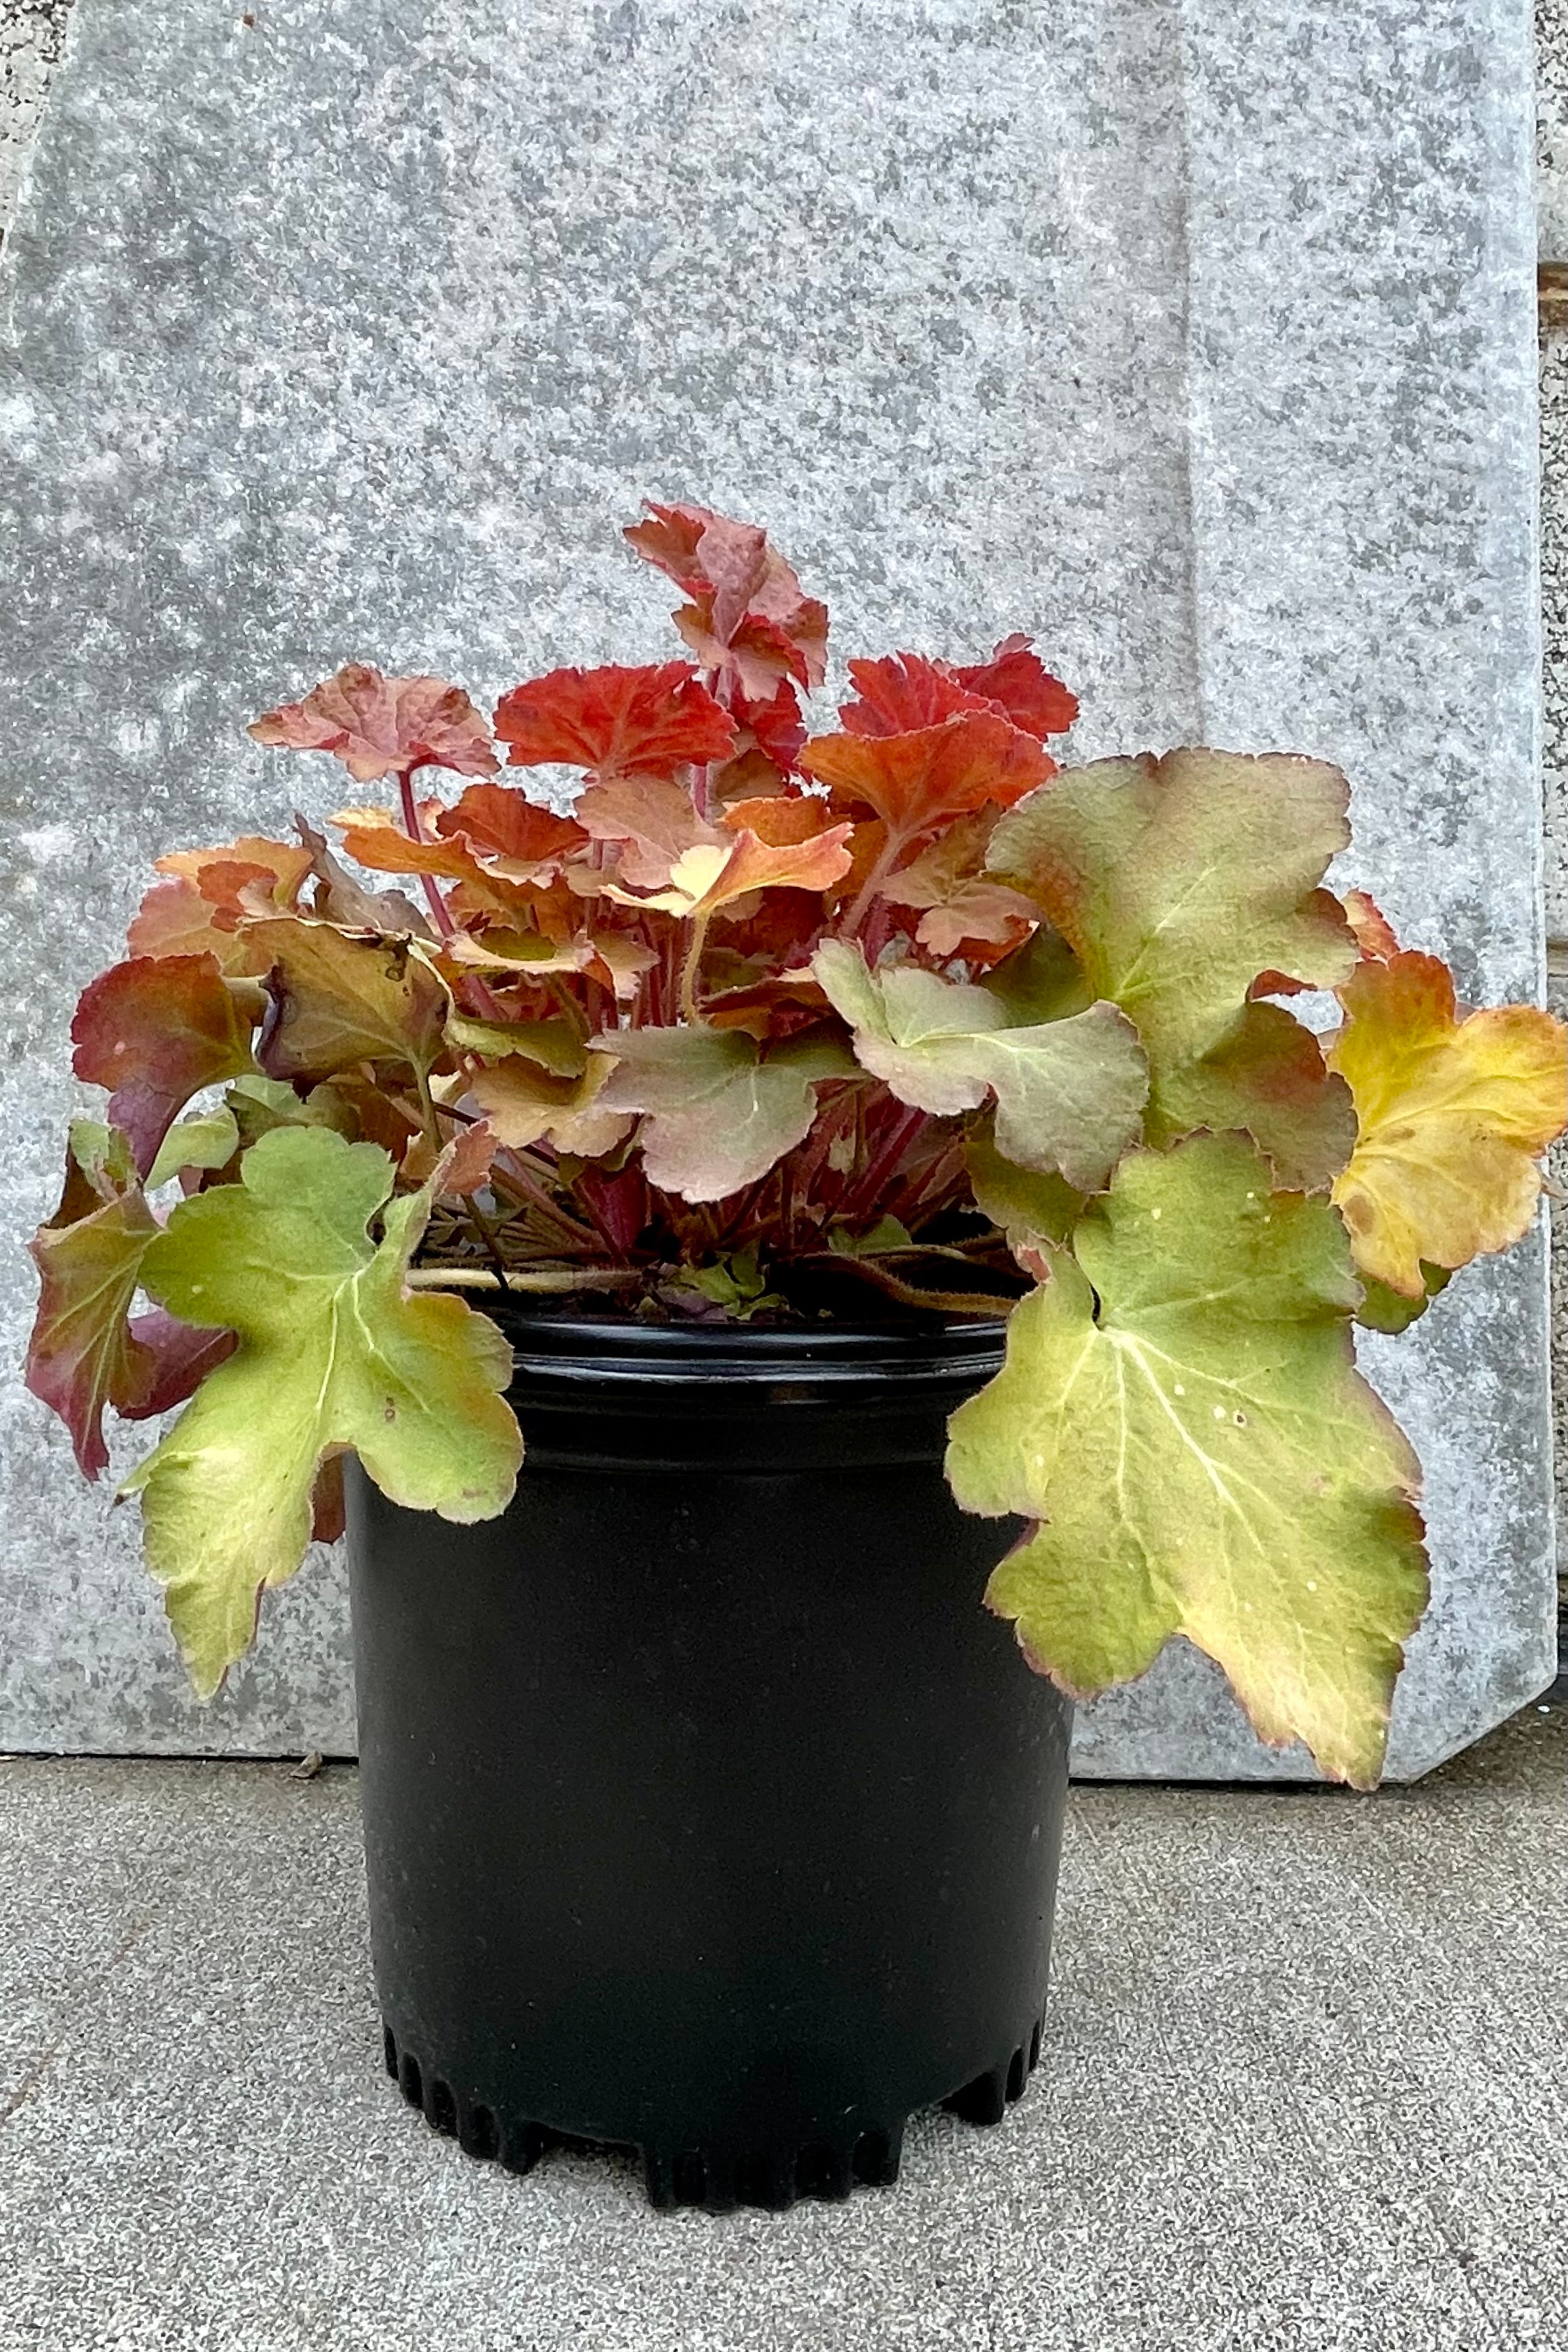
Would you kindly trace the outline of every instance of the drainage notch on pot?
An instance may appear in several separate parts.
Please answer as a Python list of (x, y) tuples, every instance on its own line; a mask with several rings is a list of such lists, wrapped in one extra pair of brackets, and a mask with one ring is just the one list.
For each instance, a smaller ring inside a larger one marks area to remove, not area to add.
[(971, 1328), (891, 1339), (771, 1331), (533, 1328), (515, 1315), (516, 1405), (530, 1454), (507, 1517), (465, 1528), (399, 1509), (351, 1472), (349, 1518), (371, 1930), (391, 2069), (406, 2098), (470, 2153), (525, 2172), (556, 2141), (637, 2149), (653, 2205), (779, 2207), (894, 2179), (907, 2116), (938, 2102), (977, 2123), (998, 2118), (1038, 2060), (1071, 1715), (979, 1599), (1010, 1530), (959, 1513), (940, 1474), (946, 1415), (995, 1370), (1000, 1340)]

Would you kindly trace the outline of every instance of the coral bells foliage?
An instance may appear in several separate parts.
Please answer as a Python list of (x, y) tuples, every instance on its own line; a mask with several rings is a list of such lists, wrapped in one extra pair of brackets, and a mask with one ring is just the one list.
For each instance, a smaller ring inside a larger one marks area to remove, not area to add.
[[(682, 656), (639, 667), (556, 667), (510, 688), (488, 719), (457, 685), (352, 665), (255, 722), (256, 742), (340, 761), (353, 788), (332, 827), (164, 855), (118, 963), (86, 988), (73, 1025), (77, 1076), (106, 1090), (105, 1118), (73, 1127), (61, 1205), (32, 1245), (43, 1283), (28, 1378), (68, 1424), (87, 1475), (107, 1465), (101, 1418), (185, 1411), (131, 1478), (175, 1629), (204, 1692), (250, 1642), (259, 1597), (338, 1523), (338, 1457), (351, 1448), (389, 1496), (465, 1521), (505, 1507), (522, 1453), (505, 1394), (510, 1357), (482, 1297), (545, 1293), (556, 1312), (703, 1320), (1009, 1317), (1005, 1368), (954, 1420), (948, 1475), (967, 1508), (1027, 1522), (988, 1590), (1034, 1664), (1082, 1695), (1138, 1675), (1177, 1633), (1221, 1663), (1265, 1738), (1306, 1740), (1324, 1770), (1365, 1784), (1378, 1773), (1393, 1680), (1427, 1596), (1416, 1461), (1354, 1364), (1353, 1321), (1401, 1329), (1469, 1259), (1519, 1239), (1535, 1213), (1539, 1156), (1564, 1119), (1564, 1034), (1536, 1008), (1465, 1009), (1436, 957), (1403, 950), (1370, 899), (1323, 884), (1349, 839), (1345, 779), (1317, 760), (1187, 749), (1058, 771), (1076, 701), (1021, 635), (973, 660), (908, 651), (852, 661), (836, 727), (808, 713), (825, 670), (829, 614), (760, 529), (691, 507), (656, 506), (625, 537), (676, 588)], [(1301, 989), (1336, 992), (1343, 1018), (1320, 1039), (1290, 1008)]]

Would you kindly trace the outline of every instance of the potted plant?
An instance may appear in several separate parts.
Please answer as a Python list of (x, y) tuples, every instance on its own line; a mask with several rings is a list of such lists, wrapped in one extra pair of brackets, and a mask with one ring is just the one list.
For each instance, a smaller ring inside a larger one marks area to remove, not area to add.
[[(1349, 840), (1345, 779), (1320, 760), (1187, 749), (1059, 772), (1050, 751), (1077, 707), (1021, 636), (968, 665), (906, 654), (853, 662), (837, 727), (809, 734), (801, 698), (823, 682), (828, 615), (761, 531), (695, 508), (657, 506), (625, 536), (678, 589), (685, 657), (643, 667), (557, 668), (503, 695), (491, 725), (458, 688), (353, 665), (250, 729), (257, 740), (338, 758), (362, 795), (332, 825), (163, 856), (119, 962), (86, 989), (72, 1027), (78, 1076), (110, 1091), (106, 1121), (73, 1125), (61, 1205), (32, 1245), (43, 1283), (27, 1378), (67, 1422), (88, 1477), (107, 1465), (101, 1418), (184, 1410), (120, 1489), (141, 1496), (148, 1557), (198, 1690), (209, 1695), (253, 1639), (260, 1598), (349, 1513), (371, 1917), (390, 2065), (434, 2125), (522, 2169), (553, 2134), (639, 2146), (655, 2201), (782, 2203), (893, 2176), (904, 2116), (934, 2099), (995, 2119), (1037, 2056), (1071, 1700), (1140, 1675), (1178, 1633), (1218, 1660), (1264, 1739), (1303, 1742), (1328, 1776), (1375, 1783), (1396, 1674), (1427, 1597), (1416, 1458), (1354, 1365), (1354, 1325), (1402, 1329), (1466, 1262), (1523, 1234), (1564, 1108), (1564, 1032), (1537, 1008), (1461, 1009), (1442, 962), (1400, 947), (1369, 898), (1323, 883)], [(566, 768), (575, 789), (553, 805), (511, 772)], [(1303, 990), (1338, 1011), (1315, 1029), (1290, 1007)]]

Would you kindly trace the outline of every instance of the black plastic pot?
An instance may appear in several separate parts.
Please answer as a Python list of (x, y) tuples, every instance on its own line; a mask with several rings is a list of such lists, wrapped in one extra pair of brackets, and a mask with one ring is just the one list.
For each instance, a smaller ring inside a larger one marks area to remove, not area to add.
[(349, 1501), (363, 1801), (374, 1957), (390, 2066), (407, 2097), (470, 2151), (525, 2171), (553, 2137), (637, 2147), (653, 2204), (770, 2205), (894, 2179), (906, 2116), (942, 2100), (977, 2123), (998, 2119), (1039, 2055), (1071, 1715), (980, 1598), (1011, 1529), (959, 1513), (941, 1476), (945, 1418), (999, 1360), (995, 1328), (884, 1337), (549, 1323), (514, 1317), (515, 1403), (529, 1453), (514, 1505), (500, 1520), (463, 1528), (392, 1506), (355, 1471)]

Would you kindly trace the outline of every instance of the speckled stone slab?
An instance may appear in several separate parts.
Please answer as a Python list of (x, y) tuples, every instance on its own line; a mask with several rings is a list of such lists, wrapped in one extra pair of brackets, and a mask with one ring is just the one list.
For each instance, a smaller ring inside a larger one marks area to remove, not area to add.
[[(1082, 693), (1077, 753), (1196, 738), (1326, 752), (1359, 784), (1358, 868), (1416, 941), (1448, 944), (1476, 987), (1529, 994), (1539, 979), (1528, 18), (1500, 0), (1358, 1), (1327, 13), (1267, 1), (802, 0), (560, 5), (560, 0), (264, 0), (251, 21), (216, 0), (80, 0), (0, 281), (0, 546), (8, 605), (0, 656), (0, 782), (6, 797), (5, 1184), (20, 1236), (53, 1202), (73, 998), (115, 946), (154, 854), (333, 804), (332, 780), (248, 744), (242, 722), (350, 656), (450, 673), (481, 695), (558, 661), (652, 658), (664, 645), (662, 595), (615, 538), (642, 496), (696, 496), (768, 521), (834, 608), (839, 653), (897, 644), (967, 656), (1025, 626)], [(0, 1744), (21, 1748), (348, 1750), (353, 1738), (340, 1578), (321, 1559), (267, 1605), (264, 1644), (208, 1711), (186, 1696), (126, 1514), (75, 1483), (62, 1434), (8, 1373)], [(1428, 1466), (1439, 1594), (1402, 1691), (1393, 1769), (1417, 1773), (1528, 1698), (1550, 1674), (1545, 1336), (1540, 1252), (1459, 1282), (1410, 1345), (1374, 1365)], [(1302, 1777), (1303, 1759), (1266, 1755), (1190, 1652), (1082, 1719), (1084, 1771)], [(25, 1260), (4, 1261), (5, 1361), (15, 1361), (33, 1295)]]

